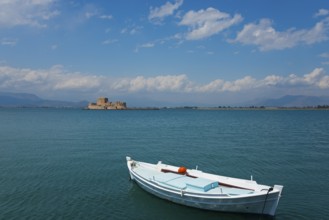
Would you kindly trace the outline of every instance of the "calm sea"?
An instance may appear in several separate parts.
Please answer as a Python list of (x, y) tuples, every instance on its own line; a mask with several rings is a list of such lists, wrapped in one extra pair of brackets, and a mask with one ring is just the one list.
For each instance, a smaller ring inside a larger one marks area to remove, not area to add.
[(260, 219), (261, 216), (205, 211), (174, 204), (157, 198), (143, 191), (129, 179), (125, 156), (130, 156), (134, 159), (154, 163), (161, 160), (165, 163), (193, 168), (197, 165), (200, 170), (235, 177), (249, 179), (252, 174), (253, 179), (260, 183), (269, 185), (280, 184), (284, 185), (284, 191), (277, 211), (276, 220), (295, 219), (329, 219), (329, 111), (302, 110), (298, 111), (210, 111), (202, 110), (114, 111), (91, 111), (74, 109), (0, 109), (0, 219), (154, 219), (212, 219), (231, 220)]

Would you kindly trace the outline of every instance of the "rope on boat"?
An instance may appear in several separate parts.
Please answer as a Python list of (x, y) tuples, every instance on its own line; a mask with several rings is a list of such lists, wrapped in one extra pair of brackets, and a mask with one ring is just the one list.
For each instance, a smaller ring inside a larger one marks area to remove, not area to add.
[(273, 187), (270, 187), (267, 192), (264, 202), (264, 205), (263, 206), (261, 215), (263, 215), (266, 203), (269, 193), (270, 192), (273, 190)]

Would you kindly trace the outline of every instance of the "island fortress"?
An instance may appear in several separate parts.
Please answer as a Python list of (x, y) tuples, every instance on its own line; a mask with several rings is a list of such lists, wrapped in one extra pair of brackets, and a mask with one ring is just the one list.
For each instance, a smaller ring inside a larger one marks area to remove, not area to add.
[(127, 108), (126, 104), (127, 103), (118, 101), (116, 102), (109, 102), (107, 97), (101, 97), (97, 99), (97, 103), (89, 103), (87, 109), (94, 110), (126, 110)]

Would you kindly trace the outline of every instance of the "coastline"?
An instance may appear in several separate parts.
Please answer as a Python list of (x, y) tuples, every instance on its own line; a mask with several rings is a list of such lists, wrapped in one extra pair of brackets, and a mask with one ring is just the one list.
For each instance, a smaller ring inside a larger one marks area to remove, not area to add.
[(298, 110), (329, 110), (329, 106), (323, 107), (268, 107), (199, 107), (195, 106), (191, 107), (187, 106), (181, 107), (130, 107), (123, 109), (90, 109), (86, 107), (58, 106), (0, 106), (0, 109), (76, 109), (96, 111), (125, 111), (130, 110), (128, 111), (137, 110), (193, 110), (216, 111), (238, 111), (236, 110), (245, 111), (272, 111), (285, 110), (289, 111)]

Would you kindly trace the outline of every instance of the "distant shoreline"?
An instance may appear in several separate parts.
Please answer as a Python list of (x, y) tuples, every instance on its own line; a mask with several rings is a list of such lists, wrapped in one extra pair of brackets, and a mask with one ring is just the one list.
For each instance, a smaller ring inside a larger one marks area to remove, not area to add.
[(217, 111), (231, 111), (240, 110), (249, 111), (247, 110), (254, 111), (259, 111), (264, 110), (262, 111), (277, 110), (329, 110), (329, 106), (317, 106), (313, 107), (309, 106), (305, 107), (258, 107), (251, 106), (253, 107), (199, 107), (195, 106), (173, 107), (132, 107), (124, 109), (90, 109), (83, 107), (73, 107), (69, 106), (65, 107), (61, 106), (10, 106), (0, 106), (0, 109), (78, 109), (92, 111), (121, 111), (144, 110), (194, 110)]
[(125, 111), (129, 110), (127, 111), (132, 110), (159, 110), (162, 108), (152, 107), (131, 107), (133, 108), (117, 109), (97, 109), (83, 108), (83, 110), (98, 111)]
[(184, 109), (199, 110), (218, 111), (230, 111), (230, 110), (234, 111), (238, 110), (251, 111), (262, 111), (289, 110), (329, 110), (329, 106), (321, 107), (323, 106), (311, 107), (267, 107), (261, 106), (263, 107), (179, 107), (167, 108), (170, 109)]
[(305, 107), (263, 107), (265, 106), (257, 107), (254, 106), (250, 107), (177, 107), (173, 109), (186, 109), (205, 110), (224, 110), (222, 111), (229, 110), (329, 110), (329, 106), (319, 106), (313, 107), (309, 106)]

